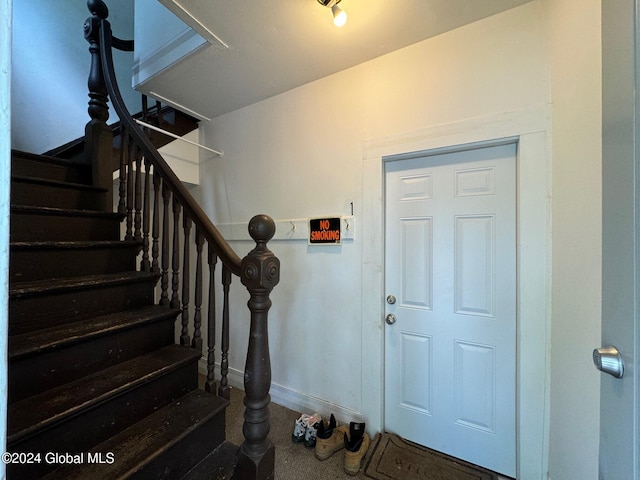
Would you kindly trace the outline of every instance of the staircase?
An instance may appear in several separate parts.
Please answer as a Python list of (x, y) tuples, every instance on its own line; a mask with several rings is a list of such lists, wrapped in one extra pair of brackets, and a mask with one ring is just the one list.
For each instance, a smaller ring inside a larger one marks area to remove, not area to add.
[[(132, 479), (203, 480), (207, 479), (268, 480), (274, 479), (275, 449), (268, 436), (271, 371), (268, 335), (269, 294), (279, 281), (280, 261), (266, 245), (275, 233), (275, 222), (266, 215), (254, 215), (247, 228), (256, 246), (242, 258), (232, 249), (126, 109), (116, 81), (111, 49), (133, 52), (133, 42), (112, 37), (107, 5), (101, 0), (88, 0), (89, 16), (83, 28), (91, 56), (88, 114), (81, 152), (64, 146), (65, 158), (14, 152), (12, 157), (8, 364), (7, 453), (3, 457), (9, 480), (34, 479)], [(244, 378), (245, 406), (242, 445), (238, 447), (225, 442), (225, 411), (230, 397), (229, 372), (230, 321), (250, 320)], [(249, 294), (248, 309), (230, 316), (230, 289), (233, 278), (238, 278)], [(114, 157), (114, 134), (107, 124), (110, 101), (120, 121), (119, 153)], [(206, 356), (204, 390), (198, 390), (198, 360)], [(113, 171), (118, 170), (118, 189), (113, 189)]]
[(218, 479), (230, 478), (238, 448), (224, 441), (226, 399), (198, 389), (198, 363), (202, 351), (175, 344), (175, 322), (180, 309), (156, 305), (154, 292), (160, 273), (136, 271), (136, 258), (141, 248), (141, 241), (120, 239), (120, 225), (124, 215), (102, 210), (107, 190), (92, 186), (91, 167), (56, 158), (13, 151), (10, 262), (8, 417), (7, 451), (14, 453), (15, 463), (7, 464), (7, 479), (158, 479), (205, 478), (215, 472)]

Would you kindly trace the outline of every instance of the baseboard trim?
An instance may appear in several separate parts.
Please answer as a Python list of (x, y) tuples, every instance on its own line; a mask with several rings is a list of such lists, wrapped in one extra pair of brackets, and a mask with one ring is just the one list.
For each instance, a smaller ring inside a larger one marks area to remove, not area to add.
[[(318, 397), (300, 392), (284, 386), (272, 382), (270, 389), (271, 402), (297, 412), (310, 414), (316, 412), (328, 418), (332, 413), (340, 423), (347, 423), (352, 421), (361, 422), (367, 421), (363, 417), (361, 412), (345, 407), (336, 404)], [(228, 379), (229, 383), (233, 388), (244, 389), (244, 372), (240, 370), (229, 368)], [(206, 376), (206, 359), (201, 359), (199, 363), (199, 372)], [(216, 363), (216, 371), (219, 371), (219, 365)]]

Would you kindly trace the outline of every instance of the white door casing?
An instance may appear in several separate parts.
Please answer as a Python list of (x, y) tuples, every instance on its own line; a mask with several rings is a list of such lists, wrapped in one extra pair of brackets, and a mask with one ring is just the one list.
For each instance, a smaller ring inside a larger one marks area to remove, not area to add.
[(395, 323), (386, 326), (385, 359), (385, 430), (434, 449), (510, 476), (515, 476), (515, 352), (516, 330), (515, 291), (516, 200), (515, 191), (515, 160), (516, 144), (512, 143), (432, 155), (428, 153), (386, 163), (385, 254), (385, 294), (391, 296), (385, 311)]
[(517, 185), (517, 318), (517, 448), (516, 477), (524, 480), (545, 478), (548, 468), (549, 416), (549, 350), (551, 278), (550, 274), (551, 240), (550, 197), (551, 172), (549, 132), (550, 107), (542, 106), (470, 119), (426, 128), (363, 142), (363, 183), (362, 224), (358, 231), (360, 238), (367, 239), (362, 246), (362, 289), (372, 301), (362, 302), (362, 342), (367, 347), (362, 349), (362, 409), (371, 432), (382, 431), (384, 423), (384, 374), (384, 245), (383, 205), (384, 163), (403, 153), (432, 150), (451, 151), (466, 146), (473, 147), (518, 142), (516, 171)]

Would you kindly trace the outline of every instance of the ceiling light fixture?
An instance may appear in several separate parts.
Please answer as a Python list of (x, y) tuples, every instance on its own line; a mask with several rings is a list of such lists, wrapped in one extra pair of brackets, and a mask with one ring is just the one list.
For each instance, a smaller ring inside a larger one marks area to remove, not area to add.
[(347, 16), (346, 12), (339, 7), (338, 4), (342, 0), (318, 0), (318, 3), (326, 7), (331, 8), (334, 19), (334, 23), (336, 27), (341, 27), (345, 24), (347, 20)]

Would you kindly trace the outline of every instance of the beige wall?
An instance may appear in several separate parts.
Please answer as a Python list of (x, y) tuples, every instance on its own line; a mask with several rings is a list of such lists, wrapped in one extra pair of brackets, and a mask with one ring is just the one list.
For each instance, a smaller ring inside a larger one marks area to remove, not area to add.
[[(348, 214), (353, 201), (357, 238), (341, 247), (309, 248), (304, 241), (273, 241), (271, 247), (282, 261), (281, 283), (274, 292), (270, 323), (273, 375), (272, 397), (285, 404), (336, 412), (346, 420), (360, 415), (376, 426), (381, 421), (381, 364), (379, 343), (368, 340), (380, 338), (381, 318), (369, 318), (363, 305), (382, 303), (367, 285), (369, 272), (379, 270), (379, 265), (366, 265), (364, 246), (380, 242), (381, 230), (369, 225), (362, 229), (364, 203), (370, 201), (363, 187), (365, 149), (371, 142), (396, 136), (407, 138), (414, 132), (443, 130), (450, 134), (457, 127), (516, 112), (553, 111), (550, 121), (541, 125), (550, 148), (534, 161), (550, 184), (549, 244), (536, 247), (552, 268), (548, 278), (547, 301), (539, 304), (539, 321), (547, 340), (541, 369), (546, 375), (537, 392), (544, 392), (543, 457), (527, 458), (528, 452), (520, 452), (527, 462), (538, 466), (525, 469), (522, 478), (543, 478), (548, 464), (552, 480), (597, 478), (598, 400), (599, 377), (591, 365), (590, 351), (600, 340), (600, 94), (599, 3), (594, 1), (539, 0), (393, 53), (219, 118), (202, 127), (201, 141), (226, 152), (222, 159), (206, 159), (201, 167), (201, 187), (195, 190), (206, 209), (218, 223), (247, 222), (254, 213), (268, 213), (277, 220)], [(236, 322), (232, 334), (235, 343), (231, 360), (237, 382), (241, 384), (247, 324)], [(244, 308), (245, 295), (235, 292), (236, 310)], [(233, 244), (241, 254), (252, 248), (248, 241)], [(372, 392), (378, 392), (379, 399), (371, 401)], [(370, 237), (357, 236), (365, 230)]]

